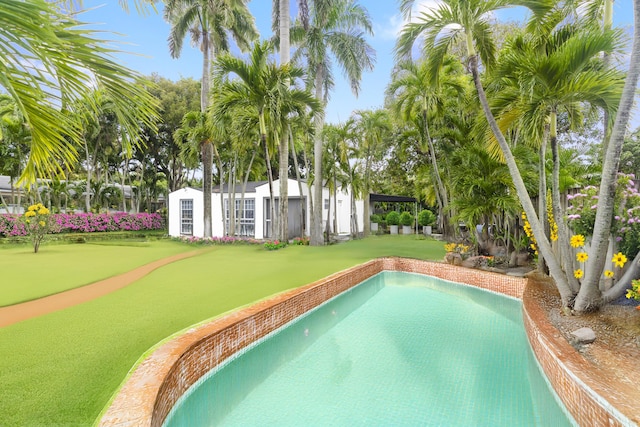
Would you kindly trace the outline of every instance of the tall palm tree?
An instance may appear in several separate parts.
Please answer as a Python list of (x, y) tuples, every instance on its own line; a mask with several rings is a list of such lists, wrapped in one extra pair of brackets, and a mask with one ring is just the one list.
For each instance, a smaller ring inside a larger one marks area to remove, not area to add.
[[(213, 144), (212, 137), (213, 131), (211, 123), (207, 118), (207, 114), (199, 111), (193, 111), (185, 114), (181, 126), (174, 134), (174, 138), (178, 141), (186, 140), (193, 154), (200, 151), (203, 165), (212, 165), (213, 159)], [(203, 177), (203, 195), (205, 216), (204, 227), (204, 237), (212, 237), (211, 208), (212, 208), (211, 199), (212, 190), (211, 183), (211, 166), (204, 168), (205, 174)], [(208, 171), (209, 175), (205, 175)]]
[(361, 110), (356, 112), (354, 117), (357, 133), (360, 137), (358, 151), (364, 164), (363, 168), (363, 174), (364, 182), (362, 187), (364, 195), (364, 206), (363, 210), (364, 220), (364, 235), (368, 236), (370, 232), (370, 205), (371, 177), (373, 162), (381, 156), (384, 141), (388, 136), (391, 130), (391, 123), (386, 110), (379, 109), (374, 111), (366, 110)]
[[(251, 40), (256, 39), (258, 35), (253, 18), (247, 6), (247, 0), (165, 0), (164, 18), (171, 26), (168, 42), (171, 56), (175, 58), (179, 57), (181, 53), (184, 39), (188, 32), (193, 43), (198, 45), (203, 55), (201, 89), (201, 112), (205, 113), (209, 104), (210, 94), (210, 65), (217, 52), (225, 52), (229, 50), (229, 34), (233, 37), (237, 45), (243, 50), (247, 49)], [(204, 237), (211, 237), (212, 233), (211, 198), (211, 186), (213, 151), (213, 140), (209, 138), (204, 138), (208, 143), (201, 144), (203, 152), (203, 167), (204, 217)]]
[[(279, 144), (279, 174), (280, 182), (279, 191), (280, 195), (279, 202), (279, 207), (278, 236), (281, 241), (288, 241), (288, 184), (289, 136), (288, 132), (281, 132)], [(279, 41), (280, 65), (285, 65), (289, 63), (290, 59), (290, 0), (278, 0), (278, 4), (279, 18), (278, 22), (279, 26)]]
[(430, 74), (431, 69), (427, 65), (426, 61), (416, 62), (409, 60), (404, 61), (397, 65), (392, 77), (392, 81), (387, 89), (387, 93), (393, 97), (392, 108), (404, 121), (414, 123), (416, 127), (421, 128), (422, 143), (420, 148), (420, 152), (428, 152), (432, 167), (432, 174), (436, 190), (436, 200), (438, 205), (439, 217), (446, 221), (442, 224), (446, 236), (450, 234), (450, 221), (445, 210), (449, 203), (448, 193), (442, 181), (433, 139), (430, 130), (430, 122), (435, 111), (441, 111), (445, 101), (464, 92), (466, 88), (466, 82), (461, 78), (462, 68), (458, 62), (452, 57), (447, 57), (441, 71), (442, 77), (434, 80)]
[(0, 0), (0, 39), (7, 41), (0, 48), (0, 88), (15, 100), (31, 132), (31, 148), (28, 160), (22, 174), (24, 180), (33, 182), (38, 174), (48, 175), (62, 170), (65, 166), (72, 165), (77, 157), (76, 148), (83, 142), (74, 116), (65, 112), (63, 108), (82, 97), (85, 91), (98, 87), (114, 99), (115, 112), (122, 127), (124, 140), (127, 150), (137, 143), (141, 122), (153, 128), (156, 117), (155, 104), (151, 96), (141, 84), (142, 76), (117, 63), (111, 56), (117, 51), (106, 46), (106, 42), (95, 37), (96, 32), (87, 28), (73, 16), (60, 11), (56, 3), (39, 0), (14, 1)]
[[(347, 173), (349, 160), (348, 156), (349, 148), (349, 142), (353, 137), (353, 122), (348, 120), (345, 124), (329, 125), (323, 128), (325, 144), (325, 164), (323, 174), (326, 178), (329, 189), (333, 191), (334, 201), (333, 224), (332, 228), (335, 234), (338, 232), (337, 223), (337, 197), (338, 181), (345, 184), (339, 187), (347, 187), (349, 175)], [(329, 217), (326, 225), (329, 230)]]
[[(309, 9), (308, 23), (303, 19), (291, 27), (291, 41), (299, 47), (294, 55), (294, 59), (304, 58), (310, 73), (315, 78), (310, 84), (314, 88), (316, 99), (325, 105), (333, 85), (332, 63), (334, 59), (343, 70), (350, 83), (352, 91), (357, 95), (359, 91), (359, 85), (363, 71), (372, 70), (375, 59), (375, 52), (365, 39), (365, 34), (372, 34), (372, 23), (367, 11), (354, 0), (313, 0)], [(313, 193), (314, 207), (313, 218), (314, 228), (311, 232), (311, 245), (322, 245), (322, 188), (323, 184), (322, 173), (322, 130), (324, 123), (324, 116), (318, 113), (315, 117), (316, 133), (314, 143), (314, 189)]]

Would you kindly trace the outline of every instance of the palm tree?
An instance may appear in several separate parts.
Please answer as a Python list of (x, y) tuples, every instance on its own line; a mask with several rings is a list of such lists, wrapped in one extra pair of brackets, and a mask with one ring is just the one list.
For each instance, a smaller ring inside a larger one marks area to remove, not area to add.
[(77, 100), (90, 88), (97, 87), (114, 99), (115, 112), (122, 127), (125, 145), (128, 150), (137, 143), (141, 122), (153, 128), (156, 117), (154, 101), (143, 85), (139, 84), (143, 79), (141, 75), (122, 66), (110, 56), (117, 51), (106, 46), (106, 42), (95, 37), (96, 32), (87, 28), (72, 16), (59, 11), (56, 4), (38, 0), (12, 1), (2, 0), (0, 8), (0, 38), (9, 41), (0, 47), (0, 87), (14, 99), (31, 131), (31, 148), (28, 160), (22, 174), (23, 179), (33, 182), (38, 174), (50, 174), (74, 163), (77, 156), (76, 147), (83, 142), (74, 116), (65, 112), (64, 107)]
[[(435, 69), (458, 33), (464, 36), (472, 75), (485, 116), (504, 156), (524, 210), (529, 220), (541, 254), (549, 264), (550, 273), (554, 279), (563, 299), (563, 304), (569, 305), (574, 295), (565, 274), (555, 257), (542, 225), (538, 219), (510, 148), (491, 111), (479, 74), (478, 54), (486, 68), (490, 69), (494, 62), (493, 53), (495, 49), (491, 40), (488, 13), (509, 4), (503, 1), (471, 1), (449, 0), (442, 3), (432, 13), (424, 14), (417, 23), (408, 24), (403, 30), (397, 49), (398, 55), (407, 55), (419, 35), (426, 31), (425, 44), (431, 51), (430, 62)], [(640, 0), (635, 0), (635, 15), (634, 46), (632, 50), (632, 58), (609, 147), (605, 157), (597, 221), (592, 246), (594, 262), (590, 262), (578, 298), (575, 309), (583, 311), (600, 301), (597, 283), (604, 267), (606, 248), (611, 221), (616, 181), (615, 177), (620, 157), (620, 150), (632, 103), (634, 90), (640, 71), (640, 32), (638, 25), (640, 21)], [(550, 8), (550, 4), (544, 1), (525, 3), (533, 12), (536, 19), (544, 15)], [(402, 7), (407, 13), (413, 1), (403, 0)], [(445, 27), (449, 30), (443, 34)]]
[(360, 137), (358, 151), (364, 163), (363, 172), (364, 183), (362, 187), (364, 194), (364, 235), (367, 236), (370, 232), (370, 205), (371, 175), (373, 162), (380, 157), (383, 147), (384, 141), (391, 130), (391, 124), (388, 116), (386, 110), (379, 109), (372, 111), (366, 110), (356, 111), (354, 119), (357, 133)]
[[(331, 66), (334, 59), (342, 69), (351, 84), (352, 91), (357, 95), (359, 91), (359, 84), (363, 70), (372, 70), (375, 57), (375, 52), (364, 38), (364, 34), (372, 34), (372, 23), (367, 11), (354, 0), (313, 0), (309, 9), (308, 24), (304, 15), (302, 20), (291, 28), (291, 41), (298, 46), (294, 59), (304, 57), (310, 74), (315, 77), (310, 86), (314, 87), (316, 99), (324, 105), (328, 99), (329, 93), (333, 86), (333, 76)], [(322, 130), (324, 123), (324, 116), (318, 113), (315, 117), (314, 163), (313, 222), (314, 228), (311, 232), (311, 245), (323, 245), (322, 230)]]
[[(171, 55), (175, 58), (180, 56), (184, 39), (188, 32), (194, 44), (198, 44), (203, 55), (201, 89), (201, 113), (205, 113), (209, 104), (210, 92), (210, 65), (217, 52), (225, 52), (229, 50), (229, 33), (233, 37), (237, 45), (243, 50), (247, 49), (250, 41), (258, 37), (253, 18), (248, 9), (246, 0), (166, 0), (164, 13), (165, 19), (171, 26), (168, 42)], [(204, 185), (204, 237), (211, 237), (212, 233), (211, 202), (211, 187), (213, 148), (213, 139), (203, 136), (202, 150)]]
[[(583, 311), (591, 307), (594, 301), (605, 303), (615, 299), (619, 290), (615, 287), (601, 295), (598, 287), (598, 283), (606, 262), (606, 251), (613, 214), (615, 191), (622, 147), (634, 100), (638, 81), (640, 74), (640, 0), (634, 0), (634, 23), (633, 44), (628, 71), (616, 116), (605, 155), (597, 209), (591, 246), (590, 261), (587, 267), (580, 291), (576, 300), (575, 309), (579, 311)], [(639, 262), (640, 254), (634, 260), (634, 265)]]
[(427, 65), (426, 60), (416, 63), (409, 60), (401, 62), (394, 71), (392, 81), (387, 89), (387, 93), (393, 97), (392, 109), (405, 121), (412, 123), (417, 127), (421, 129), (422, 143), (419, 148), (421, 152), (428, 152), (432, 167), (432, 174), (436, 190), (436, 200), (438, 205), (439, 215), (444, 221), (442, 225), (446, 236), (451, 233), (449, 225), (450, 221), (445, 210), (449, 203), (448, 193), (442, 181), (433, 139), (430, 130), (430, 122), (435, 111), (442, 111), (443, 104), (448, 99), (457, 97), (466, 90), (466, 83), (461, 77), (462, 68), (453, 57), (447, 57), (441, 71), (441, 78), (433, 79), (430, 74), (431, 69)]
[[(349, 142), (353, 137), (353, 122), (348, 120), (345, 124), (329, 125), (324, 128), (325, 152), (324, 154), (325, 166), (322, 174), (326, 177), (328, 189), (333, 191), (334, 198), (333, 229), (334, 233), (338, 232), (337, 223), (337, 198), (338, 180), (342, 185), (339, 186), (343, 188), (348, 186), (349, 176), (346, 172), (349, 168), (349, 160), (348, 156), (349, 146)], [(329, 230), (329, 217), (327, 220), (326, 229)]]
[[(241, 107), (248, 111), (252, 111), (258, 119), (260, 138), (264, 150), (268, 173), (271, 198), (271, 218), (275, 220), (275, 209), (273, 183), (268, 145), (268, 137), (270, 133), (273, 140), (279, 141), (282, 134), (288, 135), (286, 124), (286, 115), (293, 113), (303, 114), (307, 107), (317, 111), (319, 104), (308, 92), (289, 86), (293, 82), (304, 75), (302, 69), (287, 64), (278, 66), (269, 60), (269, 55), (273, 48), (270, 42), (255, 43), (248, 62), (228, 54), (219, 55), (214, 66), (214, 76), (216, 83), (220, 85), (219, 95), (213, 105), (212, 114), (215, 121), (219, 121), (229, 109)], [(229, 75), (234, 75), (238, 78), (224, 81)], [(286, 180), (286, 175), (279, 178)]]
[(212, 233), (211, 210), (212, 206), (211, 202), (212, 186), (211, 180), (213, 156), (213, 144), (211, 136), (213, 132), (212, 126), (205, 113), (196, 111), (193, 111), (186, 114), (183, 119), (181, 126), (174, 135), (176, 142), (186, 140), (191, 151), (201, 153), (202, 163), (204, 165), (203, 188), (204, 212), (205, 210), (204, 223), (204, 237), (211, 237)]
[[(418, 36), (424, 33), (424, 45), (429, 54), (429, 62), (434, 71), (433, 76), (438, 76), (435, 72), (439, 69), (446, 54), (459, 36), (464, 38), (469, 65), (485, 118), (500, 147), (513, 180), (515, 188), (531, 226), (541, 254), (547, 262), (551, 273), (562, 296), (563, 304), (568, 305), (571, 301), (573, 293), (562, 268), (554, 256), (552, 248), (534, 208), (510, 147), (496, 121), (491, 110), (480, 76), (479, 59), (485, 68), (491, 69), (495, 63), (495, 45), (492, 39), (489, 19), (492, 13), (498, 10), (519, 3), (502, 0), (445, 0), (429, 13), (422, 13), (418, 21), (407, 24), (403, 29), (396, 48), (397, 56), (404, 57), (408, 56)], [(546, 0), (537, 2), (524, 2), (534, 14), (534, 20), (550, 10), (550, 5)], [(413, 1), (403, 0), (400, 6), (405, 13), (409, 13)]]
[[(584, 106), (598, 107), (613, 114), (618, 105), (623, 79), (621, 72), (611, 69), (603, 69), (600, 60), (602, 52), (612, 52), (617, 46), (618, 35), (611, 31), (603, 33), (584, 26), (566, 25), (551, 33), (543, 34), (544, 27), (556, 28), (562, 15), (553, 14), (551, 22), (538, 27), (537, 34), (520, 35), (508, 42), (496, 72), (497, 79), (502, 83), (497, 89), (496, 106), (502, 112), (497, 121), (501, 129), (512, 127), (515, 121), (529, 139), (545, 146), (547, 136), (551, 147), (553, 163), (552, 182), (552, 203), (554, 218), (564, 218), (560, 200), (560, 162), (558, 140), (558, 114), (565, 113), (573, 125), (582, 126)], [(565, 272), (573, 272), (573, 257), (569, 244), (569, 236), (564, 221), (558, 221), (561, 260)], [(567, 278), (574, 295), (579, 289), (579, 282), (569, 274)], [(540, 194), (546, 194), (546, 187)]]
[[(288, 241), (288, 166), (289, 154), (288, 150), (289, 142), (289, 136), (288, 132), (281, 132), (279, 150), (279, 168), (280, 186), (279, 191), (280, 195), (279, 202), (279, 219), (278, 223), (279, 227), (278, 236), (281, 241)], [(285, 65), (289, 63), (290, 59), (290, 21), (289, 4), (290, 0), (279, 0), (278, 11), (279, 9), (279, 41), (280, 65)]]

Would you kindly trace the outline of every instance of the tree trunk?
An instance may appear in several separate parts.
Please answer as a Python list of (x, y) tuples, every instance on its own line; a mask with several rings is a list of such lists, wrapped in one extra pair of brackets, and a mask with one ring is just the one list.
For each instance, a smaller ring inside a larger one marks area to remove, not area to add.
[[(606, 154), (608, 147), (611, 131), (610, 121), (611, 119), (608, 109), (604, 109), (603, 114), (603, 134), (602, 155), (603, 159)], [(603, 30), (607, 31), (612, 28), (613, 20), (613, 0), (605, 0), (603, 5), (604, 7), (603, 26)], [(611, 58), (609, 52), (603, 52), (603, 68), (609, 69), (610, 67)]]
[(568, 306), (572, 303), (573, 293), (567, 281), (566, 277), (553, 253), (552, 247), (547, 238), (541, 223), (538, 219), (534, 208), (514, 157), (506, 140), (495, 120), (490, 108), (486, 95), (482, 86), (478, 69), (478, 59), (475, 52), (471, 51), (469, 60), (471, 68), (474, 84), (476, 88), (483, 111), (493, 133), (501, 148), (518, 196), (532, 228), (533, 233), (538, 244), (538, 250), (547, 261), (551, 275), (555, 281), (562, 298), (563, 305)]
[(128, 168), (129, 159), (125, 156), (123, 171), (121, 182), (122, 195), (123, 203), (123, 212), (127, 212), (127, 208), (125, 192), (125, 177), (126, 171)]
[(92, 170), (90, 159), (88, 145), (86, 139), (87, 138), (83, 138), (86, 158), (87, 164), (87, 175), (85, 191), (85, 212), (90, 213), (90, 208), (91, 176), (91, 168)]
[[(538, 217), (542, 219), (545, 218), (547, 210), (546, 201), (547, 188), (546, 177), (546, 141), (547, 133), (545, 128), (543, 139), (539, 151), (539, 185), (538, 192), (539, 196), (538, 201)], [(540, 256), (538, 262), (538, 272), (542, 274), (546, 274), (546, 264), (544, 260), (544, 257)]]
[(273, 177), (271, 164), (267, 145), (266, 134), (261, 135), (262, 140), (267, 168), (268, 176), (269, 189), (270, 199), (270, 213), (271, 217), (270, 230), (266, 230), (268, 234), (266, 237), (269, 238), (273, 237), (274, 231), (274, 224), (276, 223), (275, 214), (275, 201), (273, 187)]
[[(243, 180), (241, 191), (240, 215), (241, 220), (244, 215), (244, 204), (246, 188), (250, 174), (253, 162), (255, 158), (256, 154), (256, 150), (252, 150), (252, 155), (248, 166), (245, 174)], [(254, 235), (251, 237), (255, 237), (255, 215), (254, 218)], [(254, 208), (255, 210), (255, 205)]]
[(203, 177), (203, 187), (204, 219), (203, 217), (204, 225), (204, 237), (208, 238), (212, 237), (212, 177), (213, 155), (213, 144), (209, 141), (205, 141), (202, 145)]
[(584, 279), (576, 300), (575, 307), (576, 311), (586, 311), (595, 307), (602, 303), (601, 293), (599, 289), (599, 281), (607, 259), (607, 249), (614, 207), (614, 202), (620, 156), (625, 134), (633, 104), (640, 71), (640, 0), (634, 0), (634, 26), (633, 45), (626, 80), (604, 160), (598, 202), (590, 253)]
[(358, 229), (357, 210), (355, 194), (355, 193), (352, 186), (351, 191), (351, 198), (350, 196), (351, 202), (351, 232), (353, 239), (357, 238), (359, 230)]
[(220, 188), (219, 190), (220, 198), (220, 204), (222, 228), (222, 236), (227, 235), (227, 230), (225, 218), (224, 203), (224, 199), (223, 184), (224, 180), (223, 176), (223, 167), (221, 158), (219, 153), (216, 147), (214, 145), (214, 153), (217, 163), (218, 172)]
[(552, 209), (555, 221), (558, 228), (558, 243), (560, 251), (560, 258), (561, 264), (566, 274), (569, 285), (575, 295), (579, 292), (580, 284), (573, 274), (574, 259), (572, 250), (569, 243), (570, 241), (569, 235), (561, 206), (560, 195), (560, 165), (559, 150), (557, 138), (557, 114), (553, 111), (550, 118), (550, 143), (552, 151), (553, 166), (552, 181)]
[[(323, 146), (322, 133), (324, 122), (323, 114), (319, 112), (315, 116), (314, 154), (314, 179), (313, 183), (314, 189), (314, 200), (313, 213), (314, 221), (311, 236), (310, 244), (316, 246), (324, 244), (322, 229), (323, 190), (322, 167)], [(315, 87), (316, 99), (324, 105), (323, 94), (324, 73), (322, 67), (319, 65), (316, 69)]]
[[(280, 240), (284, 242), (288, 242), (288, 171), (289, 167), (288, 162), (289, 155), (288, 150), (288, 132), (285, 131), (286, 127), (283, 127), (280, 137), (279, 152), (279, 170), (280, 186), (279, 211), (279, 231), (278, 235)], [(283, 66), (289, 63), (290, 59), (290, 40), (289, 36), (290, 26), (289, 0), (279, 0), (279, 23), (280, 49), (280, 65)]]
[[(315, 210), (314, 207), (314, 196), (313, 192), (315, 187), (312, 187), (311, 179), (307, 179), (307, 187), (309, 199), (308, 205), (309, 205), (309, 216), (310, 227), (308, 232), (310, 238), (315, 228), (316, 219), (314, 215)], [(303, 151), (302, 151), (305, 167), (305, 168), (309, 174), (311, 168), (305, 147), (303, 145)]]
[(445, 215), (445, 207), (448, 206), (448, 196), (440, 175), (436, 157), (435, 148), (429, 132), (426, 105), (426, 100), (424, 100), (423, 111), (422, 111), (425, 130), (425, 137), (427, 141), (429, 149), (433, 171), (437, 189), (436, 193), (440, 195), (437, 198), (439, 211), (439, 215), (442, 220), (442, 228), (446, 238), (447, 234), (449, 226), (448, 225), (449, 222)]
[(337, 178), (334, 170), (333, 196), (334, 200), (333, 226), (333, 232), (338, 235), (337, 216), (337, 205), (338, 207), (337, 200)]
[(304, 200), (303, 195), (303, 190), (297, 158), (293, 136), (290, 125), (288, 128), (288, 133), (291, 147), (291, 151), (294, 163), (295, 172), (296, 174), (296, 179), (299, 191), (300, 203), (300, 223), (302, 228), (300, 237), (304, 237), (305, 233), (306, 225), (304, 221), (305, 217), (304, 212), (305, 207), (303, 203)]

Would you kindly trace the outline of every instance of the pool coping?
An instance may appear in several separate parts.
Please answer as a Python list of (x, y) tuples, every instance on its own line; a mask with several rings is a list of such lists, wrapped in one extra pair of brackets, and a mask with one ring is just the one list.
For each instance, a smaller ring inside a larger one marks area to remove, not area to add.
[[(613, 383), (593, 372), (589, 363), (569, 345), (548, 320), (544, 311), (532, 297), (528, 279), (434, 262), (403, 258), (379, 258), (336, 273), (307, 285), (277, 295), (192, 329), (160, 346), (139, 365), (125, 382), (99, 422), (99, 426), (145, 426), (160, 427), (173, 406), (184, 392), (200, 378), (236, 352), (304, 313), (370, 277), (383, 271), (399, 271), (423, 274), (485, 289), (522, 300), (525, 329), (532, 349), (551, 384), (569, 412), (580, 425), (635, 426), (638, 419), (633, 407), (623, 394), (615, 393)], [(607, 399), (601, 397), (606, 392)]]

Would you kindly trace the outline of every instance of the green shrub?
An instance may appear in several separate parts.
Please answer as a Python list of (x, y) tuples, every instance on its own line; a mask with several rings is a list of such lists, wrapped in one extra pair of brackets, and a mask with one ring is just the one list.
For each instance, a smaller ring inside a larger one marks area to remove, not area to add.
[(410, 212), (404, 211), (400, 216), (400, 223), (404, 226), (412, 226), (414, 223), (414, 217)]
[(392, 211), (387, 214), (386, 219), (387, 224), (392, 225), (398, 225), (400, 222), (400, 214), (396, 211)]
[(383, 220), (382, 219), (381, 215), (377, 214), (372, 214), (370, 217), (370, 221), (373, 223), (379, 223)]
[(434, 224), (436, 220), (436, 216), (435, 215), (432, 211), (425, 209), (420, 212), (418, 216), (418, 222), (420, 226), (430, 226)]

